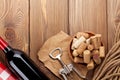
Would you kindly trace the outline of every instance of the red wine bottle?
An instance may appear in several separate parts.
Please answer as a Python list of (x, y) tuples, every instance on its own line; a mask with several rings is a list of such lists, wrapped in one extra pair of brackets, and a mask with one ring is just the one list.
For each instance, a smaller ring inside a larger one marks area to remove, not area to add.
[(33, 61), (26, 55), (23, 51), (11, 48), (7, 43), (8, 42), (5, 42), (0, 36), (0, 48), (5, 54), (7, 63), (10, 70), (18, 76), (20, 80), (51, 80), (41, 71), (40, 71)]

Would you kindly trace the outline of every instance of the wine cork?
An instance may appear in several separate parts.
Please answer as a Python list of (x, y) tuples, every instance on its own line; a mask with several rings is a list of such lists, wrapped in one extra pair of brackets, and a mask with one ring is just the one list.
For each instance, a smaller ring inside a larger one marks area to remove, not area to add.
[(102, 46), (99, 48), (100, 57), (103, 58), (105, 57), (105, 48), (106, 47)]
[(81, 38), (79, 37), (84, 36), (87, 40), (89, 38), (89, 34), (84, 32), (78, 32), (76, 35), (77, 38)]
[(74, 62), (77, 63), (84, 63), (83, 58), (75, 57), (74, 58)]
[(75, 43), (78, 39), (77, 38), (73, 38), (73, 43)]
[(99, 34), (94, 35), (97, 37), (97, 42), (99, 43), (97, 43), (100, 48), (101, 44), (101, 36), (103, 35)]
[(97, 55), (98, 55), (99, 58), (99, 54), (100, 55), (98, 50), (93, 50), (92, 52), (92, 56)]
[(83, 54), (79, 54), (79, 57), (83, 58)]
[(78, 54), (82, 54), (85, 49), (86, 49), (87, 45), (87, 44), (83, 42), (84, 43), (81, 43), (77, 49)]
[(82, 36), (72, 45), (74, 49), (77, 49), (81, 43), (85, 41), (86, 40), (85, 37)]
[(74, 50), (72, 53), (73, 56), (76, 57), (78, 56), (77, 50)]
[(91, 52), (94, 48), (94, 46), (90, 44), (87, 46), (88, 51), (89, 49)]
[(78, 40), (77, 38), (73, 38), (71, 49), (74, 50), (75, 49), (73, 44)]
[(101, 62), (101, 61), (100, 57), (96, 57), (94, 54), (93, 59), (94, 60), (96, 64), (100, 64)]
[(87, 64), (87, 69), (90, 70), (94, 69), (94, 64), (93, 60), (90, 60), (90, 63)]
[(90, 62), (91, 54), (89, 50), (85, 50), (83, 53), (84, 63), (89, 63)]
[(93, 56), (94, 54), (98, 54), (99, 56), (99, 51), (97, 50), (93, 50), (92, 52)]
[(86, 38), (86, 43), (89, 44), (91, 43), (91, 39), (89, 37), (87, 40)]
[(91, 39), (91, 43), (93, 44), (94, 48), (95, 49), (99, 49), (100, 45), (101, 46), (100, 42), (101, 43), (96, 36), (92, 36)]
[(92, 53), (94, 62), (97, 64), (100, 64), (101, 62), (101, 60), (99, 56), (100, 55), (98, 50), (94, 50)]

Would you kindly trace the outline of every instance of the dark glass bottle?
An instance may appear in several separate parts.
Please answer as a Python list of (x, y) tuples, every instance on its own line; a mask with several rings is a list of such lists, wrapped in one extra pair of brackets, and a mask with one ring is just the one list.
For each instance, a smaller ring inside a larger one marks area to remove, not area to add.
[(34, 63), (23, 51), (11, 48), (0, 36), (0, 49), (5, 53), (7, 64), (8, 62), (8, 66), (13, 73), (18, 74), (16, 75), (20, 78), (18, 79), (25, 80), (51, 80), (44, 74), (42, 74), (44, 73), (40, 71)]

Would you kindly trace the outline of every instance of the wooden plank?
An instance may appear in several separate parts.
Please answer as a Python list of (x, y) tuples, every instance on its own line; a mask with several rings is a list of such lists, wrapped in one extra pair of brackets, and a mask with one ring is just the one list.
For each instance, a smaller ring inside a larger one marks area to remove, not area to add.
[[(108, 48), (110, 49), (112, 47), (114, 38), (115, 36), (115, 32), (117, 27), (120, 22), (120, 0), (107, 0), (107, 8), (108, 22)], [(120, 27), (120, 26), (119, 25), (119, 27)]]
[(100, 33), (102, 34), (103, 42), (105, 43), (106, 49), (107, 47), (107, 26), (106, 22), (107, 24), (106, 17), (107, 19), (106, 14), (106, 7), (107, 5), (106, 0), (70, 0), (69, 3), (69, 22), (70, 30), (70, 34), (73, 34), (79, 31), (83, 31), (87, 32), (91, 31), (95, 33)]
[(28, 53), (28, 46), (27, 46), (26, 46), (26, 50), (24, 49), (23, 49), (25, 45), (27, 45), (28, 45), (29, 42), (28, 29), (28, 0), (1, 0), (0, 3), (0, 36), (1, 36), (14, 48), (20, 49), (23, 50), (21, 49), (25, 50), (26, 53)]
[[(49, 72), (44, 70), (42, 64), (38, 61), (37, 54), (40, 49), (40, 48), (47, 39), (62, 30), (66, 32), (68, 31), (68, 5), (67, 0), (30, 0), (30, 57), (39, 65), (40, 69), (43, 69), (46, 74), (54, 80), (50, 73)], [(56, 80), (56, 78), (54, 79)]]

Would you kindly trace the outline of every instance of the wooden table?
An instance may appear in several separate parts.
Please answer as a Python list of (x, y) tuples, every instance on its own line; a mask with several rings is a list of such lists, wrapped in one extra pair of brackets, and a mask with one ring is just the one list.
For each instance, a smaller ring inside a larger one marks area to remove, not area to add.
[[(118, 24), (120, 20), (119, 5), (120, 7), (120, 0), (1, 0), (0, 3), (0, 36), (2, 36), (12, 47), (20, 49), (25, 51), (26, 53), (40, 68), (45, 73), (51, 78), (57, 79), (54, 75), (49, 72), (38, 59), (37, 56), (38, 51), (47, 39), (62, 30), (70, 35), (72, 35), (79, 31), (91, 31), (95, 33), (101, 33), (102, 35), (103, 42), (106, 47), (106, 52), (111, 48), (116, 27)], [(3, 60), (0, 59), (2, 62)]]

